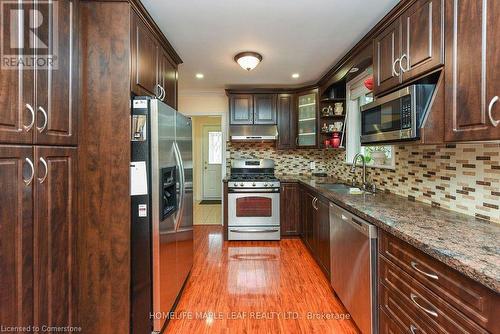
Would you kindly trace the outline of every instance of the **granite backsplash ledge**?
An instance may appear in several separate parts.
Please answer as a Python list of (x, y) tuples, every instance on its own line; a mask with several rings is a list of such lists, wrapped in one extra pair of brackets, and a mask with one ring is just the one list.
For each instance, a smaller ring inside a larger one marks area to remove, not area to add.
[[(368, 178), (380, 189), (412, 199), (494, 222), (500, 224), (500, 143), (474, 143), (472, 144), (435, 145), (410, 145), (394, 147), (395, 161), (395, 169), (368, 168)], [(330, 175), (346, 181), (352, 178), (349, 165), (345, 164), (345, 152), (329, 150), (303, 149), (281, 151), (275, 149), (274, 143), (234, 143), (228, 142), (226, 155), (229, 169), (231, 159), (246, 158), (268, 158), (276, 161), (276, 174), (311, 174), (309, 162), (314, 161), (316, 165), (316, 171), (323, 171)], [(358, 179), (360, 175), (360, 168), (357, 173)]]

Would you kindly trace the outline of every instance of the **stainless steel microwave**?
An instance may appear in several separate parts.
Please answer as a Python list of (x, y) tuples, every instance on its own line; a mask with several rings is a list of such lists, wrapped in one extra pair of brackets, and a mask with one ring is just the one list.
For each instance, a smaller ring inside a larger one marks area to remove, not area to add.
[(419, 139), (419, 135), (420, 129), (426, 118), (429, 105), (435, 86), (434, 84), (414, 84), (379, 98), (368, 104), (361, 106), (361, 143), (366, 144), (401, 141), (414, 140)]

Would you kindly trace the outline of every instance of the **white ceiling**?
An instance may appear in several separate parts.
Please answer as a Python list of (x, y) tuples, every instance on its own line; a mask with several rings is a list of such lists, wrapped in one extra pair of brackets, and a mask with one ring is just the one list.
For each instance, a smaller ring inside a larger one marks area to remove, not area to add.
[[(237, 85), (281, 86), (305, 84), (316, 81), (381, 19), (400, 0), (141, 0), (184, 62), (179, 68), (179, 89), (186, 91), (213, 91)], [(242, 51), (256, 51), (263, 55), (263, 60), (259, 66), (251, 72), (246, 72), (233, 61), (234, 54)], [(195, 78), (195, 73), (204, 73), (204, 79), (200, 80)], [(300, 79), (291, 79), (292, 73), (300, 73)]]

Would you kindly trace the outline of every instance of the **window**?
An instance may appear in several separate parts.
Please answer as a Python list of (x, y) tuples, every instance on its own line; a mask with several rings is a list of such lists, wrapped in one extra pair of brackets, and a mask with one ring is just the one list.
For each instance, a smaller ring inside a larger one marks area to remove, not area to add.
[(209, 131), (208, 134), (208, 163), (211, 164), (222, 164), (222, 132), (219, 131), (215, 132)]
[(347, 111), (346, 122), (348, 127), (346, 142), (346, 162), (350, 164), (357, 153), (362, 153), (365, 157), (365, 163), (369, 166), (387, 168), (394, 168), (394, 155), (392, 146), (361, 146), (360, 139), (361, 124), (360, 107), (373, 101), (373, 93), (364, 86), (364, 81), (371, 76), (371, 69), (369, 69), (347, 83), (346, 91), (347, 93)]

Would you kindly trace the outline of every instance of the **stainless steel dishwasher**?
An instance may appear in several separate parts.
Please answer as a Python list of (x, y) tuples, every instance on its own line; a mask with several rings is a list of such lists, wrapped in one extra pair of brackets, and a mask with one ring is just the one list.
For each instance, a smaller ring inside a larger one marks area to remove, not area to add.
[(374, 334), (378, 333), (377, 309), (377, 228), (331, 202), (329, 209), (330, 223), (331, 271), (331, 284), (340, 299), (363, 334)]

